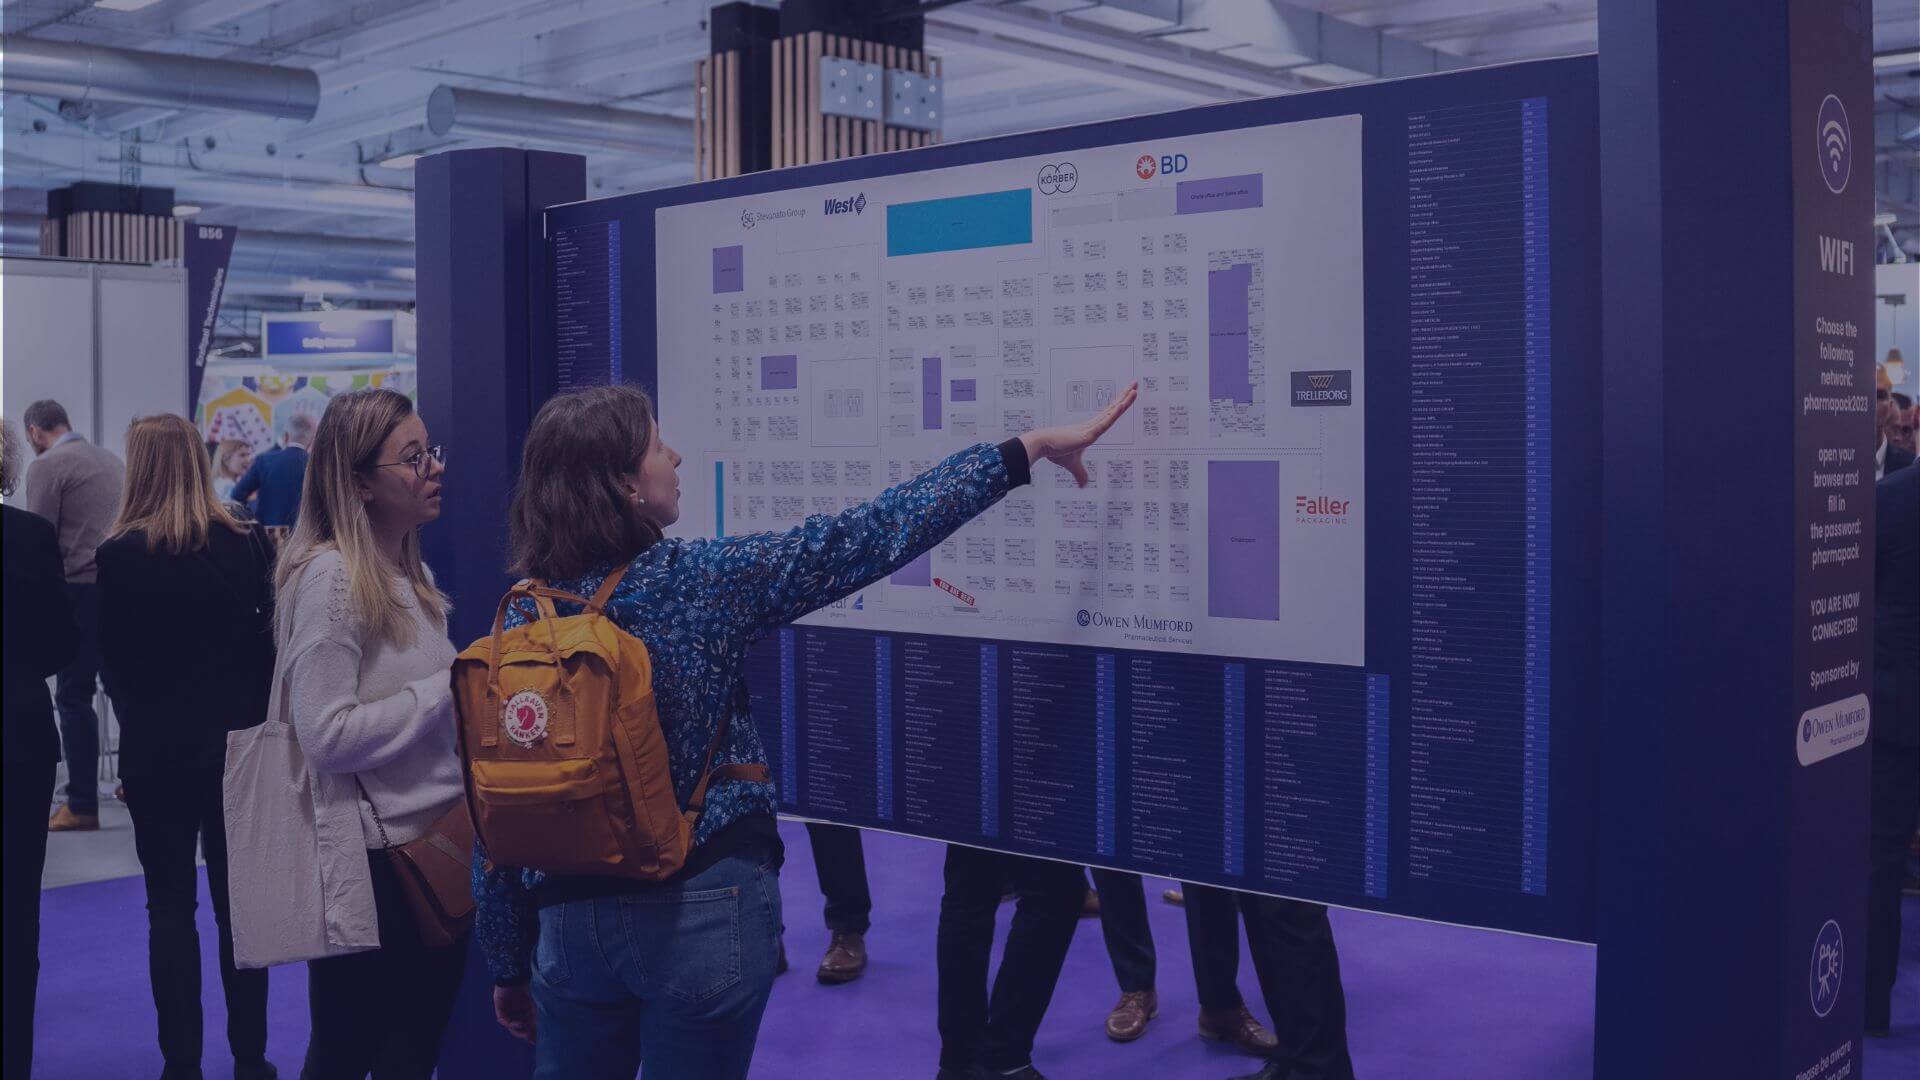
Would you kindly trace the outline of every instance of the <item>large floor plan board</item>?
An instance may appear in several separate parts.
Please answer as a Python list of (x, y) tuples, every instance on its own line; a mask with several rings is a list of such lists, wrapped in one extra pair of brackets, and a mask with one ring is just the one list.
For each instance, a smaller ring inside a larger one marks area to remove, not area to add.
[(1362, 256), (1361, 117), (1346, 115), (1154, 143), (1129, 143), (658, 209), (655, 219), (661, 398), (674, 403), (662, 426), (696, 478), (684, 494), (682, 528), (693, 535), (779, 529), (856, 504), (964, 446), (1090, 416), (1137, 379), (1140, 401), (1089, 457), (1094, 482), (1083, 489), (1052, 465), (1035, 470), (1035, 482), (887, 581), (808, 621), (857, 627), (1353, 665), (1364, 663), (1364, 292)]

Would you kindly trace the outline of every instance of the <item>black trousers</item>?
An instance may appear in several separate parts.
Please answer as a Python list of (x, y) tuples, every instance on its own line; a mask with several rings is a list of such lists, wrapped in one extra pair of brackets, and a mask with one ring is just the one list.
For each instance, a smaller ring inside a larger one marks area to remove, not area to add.
[(375, 850), (369, 856), (381, 944), (376, 950), (308, 962), (311, 1033), (301, 1080), (362, 1080), (370, 1074), (376, 1080), (427, 1080), (435, 1070), (441, 1044), (465, 968), (469, 934), (446, 947), (430, 948), (422, 943), (417, 925), (389, 857)]
[[(1084, 901), (1086, 881), (1082, 868), (1074, 865), (951, 845), (947, 853), (937, 939), (938, 1023), (942, 1042), (940, 1066), (962, 1068), (974, 1065), (1005, 1071), (1030, 1064), (1033, 1042), (1055, 989)], [(989, 996), (988, 981), (997, 907), (1009, 888), (1019, 894), (1002, 961)]]
[(67, 803), (72, 813), (92, 816), (98, 814), (99, 719), (94, 706), (100, 663), (98, 636), (99, 610), (97, 585), (68, 583), (66, 587), (79, 631), (78, 642), (73, 658), (56, 676), (55, 704), (58, 716), (64, 759), (68, 768)]
[(149, 929), (149, 970), (158, 1023), (158, 1040), (168, 1071), (191, 1074), (200, 1067), (203, 1049), (200, 939), (196, 921), (198, 878), (196, 851), (204, 852), (209, 892), (217, 928), (219, 964), (226, 1006), (228, 1043), (236, 1062), (252, 1062), (265, 1058), (267, 1035), (268, 972), (264, 969), (239, 970), (234, 966), (229, 897), (227, 844), (224, 826), (221, 773), (210, 769), (187, 769), (124, 777), (137, 854), (145, 883)]
[(1865, 1027), (1882, 1030), (1890, 1026), (1892, 991), (1896, 980), (1902, 928), (1902, 892), (1910, 859), (1910, 843), (1920, 820), (1920, 745), (1906, 745), (1875, 738), (1872, 742), (1872, 774), (1870, 824), (1870, 874), (1869, 879)]
[(4, 924), (4, 1033), (4, 1080), (26, 1080), (30, 1076), (39, 957), (41, 886), (47, 846), (47, 814), (56, 780), (56, 765), (46, 763), (16, 764), (9, 762), (4, 767), (4, 846), (0, 848), (4, 885), (2, 920)]
[(1271, 1060), (1281, 1065), (1285, 1080), (1351, 1080), (1354, 1074), (1347, 1043), (1345, 999), (1334, 940), (1325, 906), (1188, 883), (1184, 886), (1189, 938), (1194, 955), (1230, 953), (1237, 968), (1238, 944), (1235, 911), (1244, 919), (1249, 949), (1278, 1045)]
[[(1138, 992), (1156, 989), (1156, 953), (1151, 934), (1144, 884), (1140, 875), (1129, 872), (1089, 868), (1100, 897), (1100, 916), (1105, 943), (1121, 992)], [(1237, 1010), (1245, 1004), (1236, 984), (1239, 954), (1237, 933), (1212, 933), (1198, 939), (1189, 933), (1197, 994), (1202, 1010), (1209, 1013)]]
[(832, 932), (848, 931), (864, 934), (870, 927), (871, 900), (860, 831), (854, 827), (808, 822), (807, 827), (813, 853), (820, 890), (825, 899), (824, 916), (826, 926)]

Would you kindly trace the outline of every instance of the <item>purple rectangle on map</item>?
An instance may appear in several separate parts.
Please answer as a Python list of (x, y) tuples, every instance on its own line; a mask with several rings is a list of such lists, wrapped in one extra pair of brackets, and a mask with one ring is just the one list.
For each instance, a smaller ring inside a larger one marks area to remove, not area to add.
[(927, 430), (939, 430), (942, 426), (941, 366), (941, 357), (928, 357), (922, 359), (922, 382), (923, 428)]
[(970, 379), (957, 379), (950, 382), (951, 400), (955, 402), (976, 402), (976, 380)]
[(744, 288), (744, 257), (742, 244), (712, 248), (712, 287), (715, 294), (741, 292)]
[(762, 391), (797, 389), (797, 357), (792, 355), (761, 356), (760, 363), (760, 383)]
[(931, 554), (927, 553), (920, 556), (890, 576), (889, 582), (894, 585), (931, 587), (932, 582), (931, 567)]
[(1280, 512), (1279, 463), (1274, 461), (1209, 461), (1207, 481), (1208, 616), (1275, 621), (1279, 619), (1279, 546)]
[(1176, 186), (1176, 213), (1180, 215), (1262, 207), (1263, 203), (1263, 174), (1257, 173), (1226, 177), (1181, 181)]
[(1208, 271), (1208, 363), (1210, 400), (1228, 399), (1238, 404), (1252, 404), (1248, 326), (1251, 265), (1235, 264), (1224, 269)]

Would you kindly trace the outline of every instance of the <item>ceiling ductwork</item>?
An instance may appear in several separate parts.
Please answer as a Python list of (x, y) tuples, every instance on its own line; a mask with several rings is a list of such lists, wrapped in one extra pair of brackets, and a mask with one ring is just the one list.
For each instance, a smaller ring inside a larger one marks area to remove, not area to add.
[(482, 137), (600, 147), (631, 152), (654, 153), (669, 150), (684, 154), (692, 145), (692, 124), (686, 119), (608, 107), (532, 98), (440, 85), (429, 95), (426, 123), (433, 136)]
[(307, 69), (131, 50), (0, 35), (0, 92), (49, 96), (63, 99), (239, 113), (302, 121), (312, 120), (318, 108), (320, 92), (318, 75)]

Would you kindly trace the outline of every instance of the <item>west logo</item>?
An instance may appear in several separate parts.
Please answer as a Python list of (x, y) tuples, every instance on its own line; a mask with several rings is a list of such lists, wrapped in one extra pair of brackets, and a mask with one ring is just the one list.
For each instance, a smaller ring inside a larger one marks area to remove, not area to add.
[(852, 213), (858, 215), (863, 212), (867, 201), (863, 192), (852, 198), (847, 199), (825, 198), (823, 213), (829, 215)]

